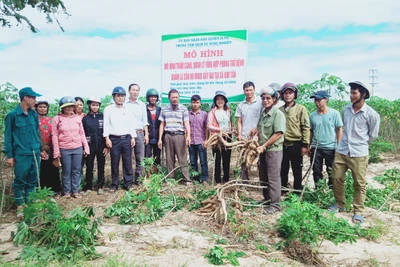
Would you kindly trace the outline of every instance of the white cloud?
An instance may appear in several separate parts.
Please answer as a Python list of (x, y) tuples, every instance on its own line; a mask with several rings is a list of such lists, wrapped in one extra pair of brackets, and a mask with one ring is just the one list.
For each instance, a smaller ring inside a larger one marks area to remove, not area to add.
[[(315, 0), (308, 0), (298, 1), (294, 0), (280, 1), (250, 0), (246, 1), (238, 0), (222, 0), (218, 1), (210, 0), (195, 1), (179, 0), (162, 1), (152, 0), (147, 1), (131, 0), (110, 1), (102, 0), (68, 0), (64, 2), (71, 17), (66, 18), (65, 14), (57, 16), (67, 32), (86, 31), (91, 31), (95, 29), (102, 29), (112, 31), (134, 32), (138, 31), (156, 33), (178, 33), (196, 30), (220, 30), (245, 28), (252, 31), (259, 31), (272, 32), (284, 30), (316, 30), (324, 27), (339, 28), (348, 25), (373, 25), (384, 22), (389, 23), (400, 23), (400, 2), (395, 0), (354, 0), (350, 1), (344, 0), (338, 0), (330, 2)], [(44, 15), (28, 8), (25, 13), (40, 30), (59, 31), (57, 24), (47, 24)]]

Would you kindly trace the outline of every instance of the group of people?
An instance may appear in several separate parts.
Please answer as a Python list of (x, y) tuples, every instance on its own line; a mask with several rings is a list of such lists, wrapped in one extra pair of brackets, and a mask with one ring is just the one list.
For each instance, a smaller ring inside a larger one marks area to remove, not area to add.
[[(313, 175), (316, 186), (323, 177), (322, 173), (324, 161), (327, 168), (329, 186), (333, 188), (336, 202), (329, 208), (332, 212), (344, 210), (345, 202), (344, 190), (345, 172), (350, 168), (354, 181), (353, 221), (361, 223), (366, 191), (365, 175), (368, 163), (368, 146), (378, 136), (380, 120), (379, 115), (364, 102), (370, 97), (367, 85), (357, 81), (349, 83), (351, 103), (343, 109), (342, 114), (327, 105), (330, 97), (326, 91), (317, 91), (312, 97), (317, 109), (309, 115), (307, 109), (296, 101), (299, 91), (294, 83), (286, 83), (282, 87), (275, 82), (260, 90), (258, 98), (255, 93), (256, 87), (252, 81), (243, 84), (244, 100), (238, 104), (235, 114), (231, 112), (225, 91), (216, 91), (211, 109), (208, 113), (201, 109), (201, 95), (192, 95), (190, 110), (179, 102), (179, 92), (173, 89), (168, 92), (169, 105), (159, 108), (159, 92), (152, 88), (146, 92), (147, 105), (138, 99), (140, 88), (138, 84), (129, 84), (128, 95), (123, 87), (115, 87), (112, 92), (114, 103), (106, 107), (103, 115), (100, 111), (101, 100), (97, 98), (90, 98), (87, 102), (89, 113), (83, 114), (83, 98), (66, 96), (60, 99), (60, 113), (53, 118), (47, 116), (49, 105), (46, 101), (36, 101), (36, 97), (41, 96), (29, 87), (21, 89), (19, 93), (21, 103), (6, 115), (5, 148), (8, 164), (15, 169), (14, 193), (18, 207), (17, 216), (23, 216), (22, 210), (24, 203), (28, 203), (28, 196), (34, 190), (40, 175), (40, 184), (62, 192), (65, 197), (83, 197), (78, 188), (81, 182), (83, 165), (86, 161), (86, 188), (82, 191), (93, 190), (93, 177), (94, 159), (97, 158), (98, 169), (97, 194), (103, 194), (105, 155), (110, 154), (112, 179), (110, 192), (115, 192), (119, 186), (119, 164), (122, 157), (123, 187), (128, 190), (141, 183), (139, 179), (142, 175), (142, 161), (144, 157), (154, 157), (156, 166), (160, 165), (161, 150), (164, 146), (169, 177), (175, 178), (176, 158), (182, 173), (182, 184), (191, 185), (187, 156), (189, 151), (191, 168), (199, 175), (194, 178), (204, 185), (209, 183), (206, 139), (223, 131), (227, 142), (231, 142), (234, 134), (238, 140), (256, 138), (261, 146), (256, 148), (260, 156), (258, 167), (260, 183), (265, 186), (263, 190), (265, 213), (270, 214), (280, 210), (279, 203), (282, 195), (287, 194), (289, 169), (291, 165), (294, 178), (293, 188), (299, 192), (302, 188), (302, 174), (303, 156), (308, 154), (313, 165)], [(213, 147), (214, 177), (217, 184), (229, 181), (231, 150), (225, 147), (219, 148)], [(249, 171), (245, 164), (241, 167), (241, 180), (249, 182)], [(60, 161), (62, 170), (62, 190), (60, 185), (58, 168)], [(237, 117), (237, 125), (232, 124), (232, 116)], [(133, 155), (136, 163), (134, 172), (132, 164)]]

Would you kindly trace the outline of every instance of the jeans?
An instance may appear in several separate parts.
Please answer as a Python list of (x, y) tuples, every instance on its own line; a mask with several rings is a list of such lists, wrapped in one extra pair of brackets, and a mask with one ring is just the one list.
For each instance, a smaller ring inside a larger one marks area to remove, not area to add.
[[(202, 147), (202, 143), (197, 145), (191, 145), (189, 148), (190, 160), (191, 166), (194, 171), (198, 172), (198, 157), (200, 157), (201, 171), (201, 177), (200, 182), (207, 181), (208, 181), (208, 170), (207, 155), (207, 151), (206, 149)], [(197, 179), (198, 181), (198, 177), (196, 177)]]
[(124, 184), (125, 188), (129, 188), (132, 186), (133, 182), (132, 156), (131, 136), (127, 136), (121, 137), (109, 136), (112, 143), (112, 147), (110, 150), (111, 164), (112, 180), (111, 189), (117, 189), (119, 185), (119, 164), (121, 156), (122, 156), (123, 175), (124, 179)]
[(147, 158), (154, 157), (155, 159), (155, 163), (156, 165), (160, 165), (161, 161), (160, 155), (161, 153), (161, 149), (159, 149), (158, 144), (147, 144), (145, 147), (145, 157)]
[[(315, 184), (316, 185), (323, 177), (322, 172), (324, 159), (325, 161), (326, 168), (328, 175), (328, 184), (330, 188), (333, 184), (332, 179), (332, 167), (335, 155), (335, 150), (333, 149), (318, 149), (315, 153), (315, 148), (311, 148), (310, 153), (311, 159), (310, 157), (310, 161), (311, 165), (314, 159), (313, 172), (313, 176)], [(315, 160), (314, 157), (314, 152), (315, 154)]]
[(66, 149), (60, 148), (61, 156), (62, 172), (63, 190), (64, 194), (74, 193), (78, 193), (81, 180), (81, 175), (80, 177), (83, 152), (83, 147), (79, 147), (74, 149)]
[(103, 153), (104, 149), (105, 148), (99, 147), (101, 148), (90, 147), (90, 154), (87, 156), (86, 161), (86, 190), (93, 190), (93, 177), (94, 161), (96, 157), (97, 159), (98, 181), (98, 189), (102, 189), (104, 185), (105, 163), (105, 157)]

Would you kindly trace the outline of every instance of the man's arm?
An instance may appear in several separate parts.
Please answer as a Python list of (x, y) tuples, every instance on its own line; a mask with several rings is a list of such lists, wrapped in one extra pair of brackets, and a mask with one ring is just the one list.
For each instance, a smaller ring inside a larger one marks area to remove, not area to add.
[(336, 130), (337, 146), (338, 145), (342, 137), (343, 133), (343, 127), (337, 127)]
[(109, 148), (112, 148), (112, 143), (109, 137), (110, 131), (110, 111), (108, 107), (107, 106), (104, 110), (103, 119), (103, 136), (105, 139), (106, 146)]
[(368, 123), (369, 130), (368, 132), (369, 136), (369, 140), (368, 142), (369, 144), (378, 137), (380, 125), (380, 118), (379, 114), (375, 112), (371, 112), (370, 116), (369, 114)]
[(242, 124), (242, 117), (237, 117), (237, 123), (238, 135), (237, 139), (240, 141), (242, 138), (242, 134), (241, 136), (243, 127)]
[(146, 106), (143, 102), (142, 115), (142, 120), (144, 127), (143, 125), (144, 135), (144, 140), (145, 144), (148, 144), (149, 140), (148, 128), (149, 122), (148, 124), (147, 111)]
[(165, 126), (165, 122), (163, 120), (160, 124), (159, 131), (159, 136), (158, 145), (159, 149), (162, 149), (162, 138), (164, 131)]
[(189, 146), (190, 146), (191, 142), (190, 131), (190, 125), (189, 121), (185, 121), (184, 123), (185, 129), (186, 145)]
[(12, 115), (8, 114), (7, 114), (5, 120), (5, 124), (4, 143), (4, 147), (7, 159), (7, 162), (10, 167), (13, 167), (14, 165), (14, 161), (12, 149), (13, 143), (12, 131), (14, 122), (14, 118)]

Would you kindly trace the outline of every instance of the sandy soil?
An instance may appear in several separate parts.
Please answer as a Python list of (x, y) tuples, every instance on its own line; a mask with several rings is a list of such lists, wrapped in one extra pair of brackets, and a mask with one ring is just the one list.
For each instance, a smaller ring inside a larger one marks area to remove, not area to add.
[[(222, 231), (221, 227), (214, 222), (186, 210), (180, 210), (155, 223), (146, 225), (120, 225), (117, 218), (108, 219), (103, 218), (104, 223), (101, 227), (104, 240), (103, 244), (95, 249), (104, 256), (93, 262), (87, 262), (93, 266), (103, 266), (107, 258), (117, 255), (121, 261), (141, 266), (211, 266), (203, 255), (216, 244), (216, 236), (222, 236), (229, 241), (229, 246), (220, 245), (227, 250), (240, 250), (245, 252), (246, 256), (239, 259), (240, 266), (306, 266), (289, 258), (281, 252), (263, 253), (255, 250), (251, 242), (237, 243), (235, 238), (228, 230)], [(336, 246), (331, 241), (323, 241), (318, 250), (328, 266), (400, 266), (400, 218), (398, 214), (386, 213), (371, 209), (366, 209), (364, 228), (377, 223), (383, 223), (386, 233), (375, 242), (362, 239), (353, 244), (343, 243)], [(60, 199), (56, 200), (68, 211), (76, 206), (93, 206), (97, 216), (103, 217), (105, 208), (110, 206), (117, 199), (123, 195), (124, 191), (120, 190), (115, 194), (106, 193), (102, 195), (90, 194), (79, 200), (70, 200)], [(10, 210), (0, 220), (0, 251), (5, 261), (15, 261), (22, 247), (14, 247), (10, 240), (11, 232), (16, 230), (15, 210)], [(260, 215), (266, 226), (258, 226), (255, 236), (263, 238), (266, 244), (272, 244), (280, 240), (272, 228), (281, 214), (277, 213), (270, 216)], [(369, 184), (375, 187), (382, 186), (371, 179), (375, 176), (382, 174), (385, 170), (399, 166), (400, 158), (387, 154), (383, 163), (369, 165), (367, 178)], [(348, 213), (337, 214), (350, 222), (352, 214)], [(261, 192), (256, 190), (249, 193), (256, 198), (261, 198)], [(252, 170), (252, 176), (256, 177), (256, 170)], [(305, 162), (305, 170), (310, 163)], [(176, 190), (185, 190), (185, 186)], [(310, 185), (312, 179), (310, 175)], [(255, 212), (260, 212), (256, 208)]]

